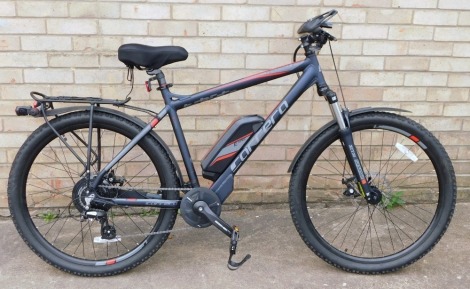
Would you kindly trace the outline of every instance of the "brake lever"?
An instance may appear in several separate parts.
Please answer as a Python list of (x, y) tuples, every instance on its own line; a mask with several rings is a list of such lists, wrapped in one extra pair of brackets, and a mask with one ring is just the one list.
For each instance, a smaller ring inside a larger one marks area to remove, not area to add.
[(324, 35), (326, 35), (327, 39), (331, 41), (337, 41), (337, 38), (334, 36), (323, 30)]

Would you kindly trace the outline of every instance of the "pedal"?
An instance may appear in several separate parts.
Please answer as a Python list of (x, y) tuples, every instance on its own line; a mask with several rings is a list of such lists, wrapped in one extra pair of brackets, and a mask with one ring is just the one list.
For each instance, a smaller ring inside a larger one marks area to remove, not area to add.
[(194, 210), (200, 214), (205, 216), (213, 225), (230, 238), (229, 258), (228, 260), (227, 267), (231, 270), (236, 270), (248, 260), (252, 257), (249, 253), (243, 258), (241, 262), (236, 262), (232, 260), (233, 257), (236, 253), (237, 246), (239, 238), (239, 231), (238, 227), (234, 226), (233, 228), (214, 213), (209, 207), (205, 201), (199, 201), (194, 204)]
[(248, 254), (243, 258), (241, 262), (235, 262), (232, 260), (232, 256), (236, 254), (236, 250), (239, 238), (239, 231), (238, 227), (234, 226), (233, 228), (233, 232), (231, 237), (230, 252), (229, 258), (228, 260), (227, 267), (231, 270), (236, 270), (247, 261), (251, 258), (251, 254)]

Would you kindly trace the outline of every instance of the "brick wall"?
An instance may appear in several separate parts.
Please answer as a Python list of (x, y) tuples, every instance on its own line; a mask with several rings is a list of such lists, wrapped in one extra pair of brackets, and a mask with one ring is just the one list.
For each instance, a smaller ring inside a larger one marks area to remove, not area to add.
[[(412, 110), (412, 117), (434, 131), (450, 154), (458, 175), (460, 200), (470, 199), (470, 112), (469, 94), (470, 72), (470, 2), (458, 0), (196, 0), (141, 1), (0, 1), (0, 159), (0, 207), (6, 206), (6, 186), (10, 165), (18, 148), (32, 130), (43, 122), (39, 119), (14, 117), (14, 107), (31, 103), (29, 91), (34, 90), (53, 95), (99, 96), (109, 98), (121, 98), (127, 94), (126, 70), (116, 57), (117, 48), (124, 43), (135, 42), (152, 45), (182, 45), (191, 53), (187, 61), (169, 66), (164, 71), (168, 79), (175, 83), (174, 93), (190, 93), (290, 62), (292, 52), (298, 44), (295, 31), (304, 20), (332, 8), (339, 10), (332, 33), (340, 39), (333, 45), (349, 107), (388, 106)], [(314, 131), (331, 118), (325, 102), (310, 89), (289, 112), (237, 176), (236, 187), (240, 190), (230, 198), (234, 201), (267, 202), (287, 200), (286, 188), (289, 178), (287, 169), (299, 147)], [(267, 115), (296, 78), (286, 77), (181, 111), (182, 121), (196, 166), (227, 125), (240, 113)], [(163, 104), (156, 92), (148, 94), (142, 85), (148, 75), (136, 71), (136, 85), (132, 94), (132, 104), (157, 110)], [(337, 88), (331, 60), (326, 47), (320, 57), (328, 82)], [(178, 156), (168, 119), (158, 126), (158, 132)]]

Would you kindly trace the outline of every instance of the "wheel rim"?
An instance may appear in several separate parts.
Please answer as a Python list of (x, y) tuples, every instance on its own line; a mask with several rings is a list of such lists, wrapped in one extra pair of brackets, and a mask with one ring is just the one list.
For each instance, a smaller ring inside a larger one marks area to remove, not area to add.
[[(26, 181), (23, 192), (27, 210), (25, 216), (34, 228), (34, 232), (40, 235), (45, 245), (53, 248), (57, 256), (79, 264), (99, 266), (119, 262), (133, 256), (154, 238), (162, 238), (148, 235), (160, 227), (163, 221), (164, 211), (157, 209), (113, 206), (107, 213), (109, 225), (115, 228), (117, 237), (108, 241), (100, 239), (102, 226), (98, 220), (92, 219), (80, 220), (82, 199), (72, 192), (83, 179), (84, 167), (57, 136), (42, 141), (46, 144), (42, 149), (33, 149), (31, 163), (27, 164)], [(138, 144), (113, 168), (115, 176), (125, 178), (121, 188), (155, 188), (164, 187), (163, 181), (154, 165), (155, 157), (151, 151)], [(97, 122), (93, 132), (94, 161), (91, 170), (92, 175), (102, 168), (128, 143), (133, 135), (121, 129)], [(86, 160), (88, 133), (87, 122), (58, 130), (69, 145), (82, 160)], [(98, 134), (101, 139), (100, 158), (96, 147)], [(109, 189), (107, 197), (114, 197), (109, 194)], [(162, 198), (166, 198), (165, 191)]]
[(344, 194), (348, 187), (343, 181), (351, 178), (352, 174), (347, 163), (340, 141), (336, 140), (319, 149), (319, 154), (315, 155), (315, 163), (308, 177), (305, 194), (306, 206), (305, 211), (319, 236), (331, 248), (349, 256), (363, 258), (383, 258), (397, 254), (412, 246), (424, 235), (433, 224), (438, 207), (439, 193), (439, 180), (434, 166), (426, 152), (428, 147), (415, 136), (405, 131), (387, 126), (378, 126), (364, 125), (360, 127), (356, 126), (352, 134), (366, 174), (373, 189), (381, 192), (382, 200), (376, 205), (370, 204), (362, 197), (354, 182), (349, 187), (355, 189), (352, 195)]

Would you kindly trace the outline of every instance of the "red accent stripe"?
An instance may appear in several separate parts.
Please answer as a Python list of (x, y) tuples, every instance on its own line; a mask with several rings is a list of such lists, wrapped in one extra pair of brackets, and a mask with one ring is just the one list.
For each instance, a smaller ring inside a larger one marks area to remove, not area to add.
[(117, 262), (116, 259), (114, 259), (106, 261), (106, 265), (112, 265), (116, 263)]
[(138, 199), (136, 198), (126, 198), (126, 200), (131, 201), (135, 201)]
[(420, 141), (419, 138), (415, 137), (417, 136), (411, 135), (409, 138), (416, 143)]
[(265, 72), (261, 72), (257, 74), (240, 79), (235, 81), (218, 86), (207, 90), (208, 91), (210, 91), (224, 88), (233, 85), (249, 81), (256, 79), (266, 78), (279, 76), (286, 75), (289, 73), (287, 72), (278, 72), (268, 73), (266, 70)]
[(237, 153), (238, 151), (234, 152), (233, 152), (220, 157), (214, 160), (211, 164), (211, 166), (218, 162), (223, 160), (229, 158)]
[(226, 147), (241, 140), (250, 136), (254, 133), (252, 132), (249, 133), (231, 142), (224, 146)]
[[(216, 159), (210, 164), (211, 166), (218, 162), (228, 158), (232, 156), (238, 152), (239, 151), (235, 151), (235, 152), (230, 153), (222, 156)], [(226, 147), (243, 139), (247, 138), (253, 134), (253, 132), (251, 132), (231, 142), (224, 146)]]
[(212, 150), (219, 142), (220, 140), (223, 136), (232, 126), (238, 119), (241, 119), (239, 118), (235, 119), (234, 119), (221, 135), (217, 141), (217, 143), (216, 141), (208, 152), (207, 152), (203, 158), (204, 160)]
[(154, 118), (151, 123), (152, 128), (156, 126), (159, 122), (160, 121), (156, 118)]

